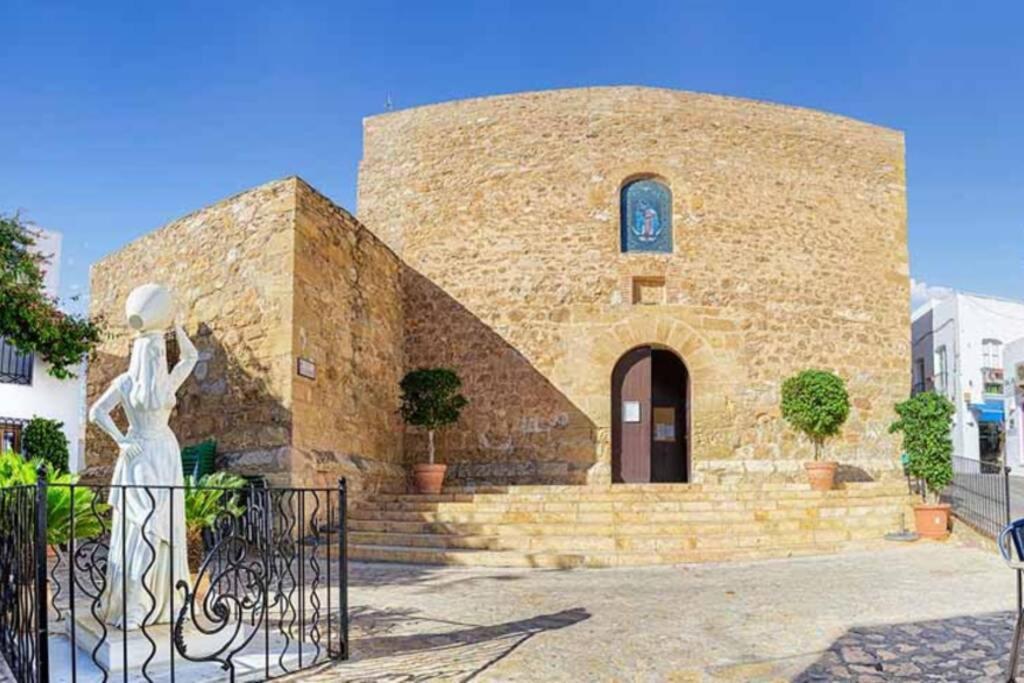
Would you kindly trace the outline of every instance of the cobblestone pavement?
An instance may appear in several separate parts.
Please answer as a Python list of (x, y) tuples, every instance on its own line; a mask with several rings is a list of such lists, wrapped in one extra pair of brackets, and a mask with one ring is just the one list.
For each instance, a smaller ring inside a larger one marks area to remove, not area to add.
[(960, 545), (919, 543), (877, 552), (755, 563), (595, 570), (522, 570), (352, 565), (352, 660), (300, 677), (303, 682), (336, 681), (931, 681), (1000, 680), (1007, 656), (1014, 598), (1013, 575), (990, 550)]
[(1013, 623), (1012, 611), (984, 615), (956, 617), (938, 620), (874, 627), (856, 627), (844, 634), (820, 660), (799, 677), (798, 681), (849, 681), (866, 682), (900, 680), (905, 681), (969, 681), (998, 680), (1005, 677), (1008, 643), (1012, 637)]

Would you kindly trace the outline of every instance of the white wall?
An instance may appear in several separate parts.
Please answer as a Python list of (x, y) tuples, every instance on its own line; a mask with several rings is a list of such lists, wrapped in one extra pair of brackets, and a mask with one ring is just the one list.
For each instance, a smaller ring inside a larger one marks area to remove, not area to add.
[[(982, 369), (984, 365), (982, 343), (983, 339), (999, 339), (1003, 344), (1004, 356), (1008, 344), (1024, 336), (1024, 302), (960, 293), (955, 293), (950, 297), (932, 302), (913, 313), (912, 320), (912, 364), (918, 368), (918, 358), (924, 359), (926, 367), (926, 389), (933, 389), (936, 351), (945, 346), (949, 368), (949, 386), (945, 392), (956, 408), (953, 430), (954, 456), (979, 459), (979, 439), (977, 422), (970, 405), (984, 402)], [(1002, 367), (1004, 363), (1001, 359), (995, 366)]]
[(1024, 388), (1018, 385), (1016, 377), (1016, 366), (1024, 363), (1024, 337), (1005, 346), (1003, 358), (1006, 383), (1005, 413), (1006, 417), (1006, 464), (1013, 468), (1014, 473), (1024, 475), (1024, 407)]
[[(71, 470), (76, 471), (82, 466), (84, 415), (84, 366), (77, 369), (75, 373), (78, 377), (72, 380), (58, 380), (47, 373), (49, 367), (35, 359), (31, 385), (0, 383), (0, 417), (27, 419), (37, 416), (60, 420), (64, 423), (64, 431), (69, 443)], [(44, 230), (37, 238), (37, 247), (41, 253), (51, 257), (51, 267), (47, 270), (45, 283), (47, 294), (56, 296), (60, 285), (61, 234)]]
[(78, 378), (73, 380), (59, 380), (49, 375), (46, 364), (35, 361), (31, 386), (0, 383), (0, 417), (26, 419), (37, 416), (60, 420), (64, 423), (64, 431), (69, 443), (69, 464), (71, 471), (78, 471), (82, 462), (83, 430), (82, 404), (84, 399), (82, 385), (85, 367), (77, 368)]

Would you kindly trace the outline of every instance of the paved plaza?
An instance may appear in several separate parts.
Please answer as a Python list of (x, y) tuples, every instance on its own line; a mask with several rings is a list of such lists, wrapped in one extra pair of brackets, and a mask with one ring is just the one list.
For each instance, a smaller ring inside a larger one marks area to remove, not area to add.
[(358, 564), (352, 566), (352, 660), (302, 677), (301, 681), (779, 681), (1000, 680), (1012, 631), (1013, 575), (991, 550), (952, 541), (944, 544), (920, 543), (879, 551), (815, 558), (728, 564), (619, 569), (563, 570), (477, 569)]

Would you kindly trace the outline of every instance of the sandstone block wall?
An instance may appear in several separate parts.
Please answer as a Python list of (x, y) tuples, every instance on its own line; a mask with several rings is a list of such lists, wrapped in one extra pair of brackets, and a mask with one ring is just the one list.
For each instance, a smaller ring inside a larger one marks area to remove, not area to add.
[[(139, 239), (96, 263), (91, 270), (90, 314), (104, 316), (108, 333), (87, 373), (88, 399), (90, 405), (116, 375), (127, 371), (132, 335), (124, 318), (124, 303), (132, 288), (149, 281), (172, 287), (184, 315), (183, 324), (201, 355), (193, 375), (181, 389), (171, 425), (183, 446), (215, 436), (220, 451), (245, 461), (242, 472), (265, 472), (283, 481), (288, 481), (291, 435), (292, 367), (292, 297), (294, 246), (295, 181), (287, 180), (266, 184), (193, 213)], [(86, 463), (95, 475), (104, 478), (117, 453), (111, 440), (93, 427), (88, 428)]]
[(405, 471), (401, 465), (403, 428), (398, 414), (399, 384), (404, 363), (400, 263), (393, 253), (349, 214), (301, 183), (296, 201), (294, 314), (293, 345), (296, 355), (316, 362), (316, 380), (295, 376), (293, 386), (293, 469), (311, 483), (333, 485), (342, 474), (359, 485), (395, 489), (404, 485)]
[[(896, 473), (897, 443), (886, 433), (893, 405), (908, 393), (908, 277), (903, 140), (901, 133), (825, 113), (735, 99), (655, 89), (624, 87), (577, 89), (468, 100), (395, 112), (366, 119), (359, 185), (359, 219), (395, 249), (410, 269), (406, 291), (406, 366), (451, 365), (462, 373), (471, 405), (460, 424), (443, 435), (442, 450), (460, 478), (494, 477), (606, 481), (610, 467), (611, 369), (624, 352), (637, 345), (656, 344), (677, 351), (691, 371), (692, 469), (697, 480), (798, 476), (812, 449), (785, 426), (777, 408), (783, 378), (812, 365), (837, 371), (848, 383), (854, 407), (842, 437), (829, 448), (854, 476), (887, 476)], [(619, 193), (624, 181), (642, 174), (657, 175), (673, 192), (674, 254), (641, 254), (620, 252)], [(409, 459), (422, 457), (423, 439), (413, 434), (406, 442)]]
[[(131, 338), (122, 314), (125, 298), (136, 285), (153, 281), (169, 285), (178, 297), (187, 330), (201, 354), (198, 367), (180, 391), (172, 425), (182, 445), (216, 437), (223, 466), (240, 473), (264, 475), (277, 485), (335, 485), (338, 476), (349, 476), (354, 495), (404, 476), (392, 463), (401, 458), (401, 432), (393, 416), (397, 408), (397, 375), (402, 365), (402, 331), (397, 258), (356, 221), (296, 177), (257, 187), (166, 225), (96, 263), (91, 273), (91, 314), (105, 317), (109, 332), (88, 372), (88, 396), (91, 403), (115, 376), (127, 369)], [(91, 428), (87, 441), (87, 461), (93, 476), (106, 478), (116, 453), (108, 437)], [(315, 380), (297, 376), (297, 358), (312, 360), (317, 369)]]

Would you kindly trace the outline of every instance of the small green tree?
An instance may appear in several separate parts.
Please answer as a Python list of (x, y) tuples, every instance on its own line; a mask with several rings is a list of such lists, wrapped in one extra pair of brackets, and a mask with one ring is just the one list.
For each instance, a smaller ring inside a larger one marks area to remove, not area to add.
[(828, 371), (807, 369), (785, 380), (782, 387), (781, 413), (784, 418), (793, 428), (807, 436), (813, 443), (815, 460), (819, 460), (825, 440), (839, 433), (849, 414), (849, 397), (843, 381), (840, 377)]
[(434, 464), (435, 455), (434, 432), (440, 428), (456, 422), (462, 409), (469, 403), (459, 392), (462, 382), (455, 371), (444, 368), (422, 368), (407, 373), (400, 383), (402, 395), (400, 412), (404, 421), (408, 424), (425, 428), (428, 435), (428, 456), (430, 464)]
[(64, 422), (35, 416), (26, 426), (22, 436), (22, 449), (27, 458), (40, 458), (46, 461), (50, 472), (55, 474), (68, 471), (69, 448), (67, 439), (63, 431)]
[(912, 476), (923, 480), (933, 499), (937, 501), (942, 491), (949, 485), (953, 477), (952, 459), (953, 447), (951, 436), (952, 417), (955, 411), (954, 405), (945, 397), (933, 392), (922, 392), (896, 405), (895, 410), (899, 418), (889, 426), (890, 433), (902, 432), (903, 447), (907, 457), (907, 472)]
[(59, 309), (57, 300), (45, 293), (44, 272), (50, 256), (40, 253), (36, 247), (35, 233), (16, 216), (0, 215), (0, 335), (22, 352), (35, 354), (49, 365), (49, 374), (60, 379), (75, 377), (72, 368), (87, 358), (99, 342), (101, 334), (100, 324), (85, 317), (64, 313)]

